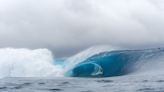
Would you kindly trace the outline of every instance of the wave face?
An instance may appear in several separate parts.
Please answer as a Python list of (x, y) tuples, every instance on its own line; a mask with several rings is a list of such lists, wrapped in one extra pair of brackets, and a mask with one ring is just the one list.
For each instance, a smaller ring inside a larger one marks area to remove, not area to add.
[[(109, 51), (105, 51), (98, 54), (92, 56), (83, 61), (78, 64), (68, 72), (69, 74), (69, 76), (76, 77), (109, 77), (116, 76), (125, 75), (129, 74), (134, 73), (140, 70), (140, 71), (144, 71), (146, 66), (147, 71), (148, 70), (150, 70), (153, 68), (159, 68), (159, 67), (159, 66), (153, 67), (153, 65), (157, 65), (157, 64), (161, 65), (161, 61), (162, 62), (162, 66), (160, 66), (161, 67), (163, 67), (164, 64), (161, 59), (163, 58), (164, 54), (164, 49), (157, 48), (157, 49), (139, 50), (125, 50)], [(161, 70), (160, 72), (162, 72)]]

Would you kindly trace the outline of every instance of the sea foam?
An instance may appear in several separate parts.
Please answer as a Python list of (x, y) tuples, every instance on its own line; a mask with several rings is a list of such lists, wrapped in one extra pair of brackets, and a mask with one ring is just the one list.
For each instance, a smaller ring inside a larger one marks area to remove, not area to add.
[(1, 48), (3, 49), (0, 49), (0, 78), (9, 77), (47, 77), (58, 76), (62, 76), (62, 69), (61, 67), (57, 65), (53, 65), (53, 63), (52, 63), (54, 60), (52, 53), (47, 49), (37, 49), (35, 50), (23, 49), (5, 48)]

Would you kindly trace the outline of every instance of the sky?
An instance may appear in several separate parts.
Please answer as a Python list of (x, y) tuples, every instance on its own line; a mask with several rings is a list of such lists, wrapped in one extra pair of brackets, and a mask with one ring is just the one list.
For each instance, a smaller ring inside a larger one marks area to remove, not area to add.
[(0, 0), (0, 48), (12, 47), (17, 48), (28, 48), (32, 49), (43, 48), (47, 48), (51, 50), (58, 57), (70, 56), (80, 51), (93, 46), (102, 45), (108, 45), (132, 49), (145, 48), (164, 47), (164, 0)]

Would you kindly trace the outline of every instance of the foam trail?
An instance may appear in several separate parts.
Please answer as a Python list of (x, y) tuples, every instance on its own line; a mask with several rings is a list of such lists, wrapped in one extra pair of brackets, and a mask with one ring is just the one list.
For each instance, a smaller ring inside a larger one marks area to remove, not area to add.
[(45, 49), (35, 49), (37, 50), (21, 49), (5, 48), (1, 48), (3, 49), (0, 49), (0, 78), (9, 77), (47, 77), (58, 76), (62, 76), (62, 69), (61, 67), (57, 65), (53, 65), (51, 61), (53, 61), (53, 57), (51, 52), (49, 50)]

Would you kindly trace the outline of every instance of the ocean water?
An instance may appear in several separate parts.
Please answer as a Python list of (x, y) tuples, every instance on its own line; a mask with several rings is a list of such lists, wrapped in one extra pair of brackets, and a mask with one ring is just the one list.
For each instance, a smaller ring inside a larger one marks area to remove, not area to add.
[(74, 56), (63, 59), (55, 59), (50, 50), (44, 49), (31, 50), (27, 49), (20, 49), (6, 48), (0, 49), (0, 92), (164, 92), (164, 48), (158, 48), (139, 50), (122, 50), (117, 48), (105, 47), (96, 47), (85, 50)]

